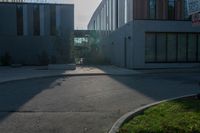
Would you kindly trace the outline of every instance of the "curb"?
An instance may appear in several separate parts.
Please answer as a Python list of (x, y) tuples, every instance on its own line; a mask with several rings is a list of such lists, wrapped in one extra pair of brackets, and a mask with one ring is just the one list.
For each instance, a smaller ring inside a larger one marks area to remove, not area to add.
[(81, 74), (61, 74), (55, 75), (57, 74), (53, 75), (48, 75), (31, 77), (21, 78), (8, 80), (4, 81), (0, 81), (0, 84), (5, 84), (7, 83), (19, 81), (26, 80), (40, 79), (45, 78), (55, 78), (57, 77), (62, 78), (70, 76), (70, 77), (81, 76), (107, 76), (105, 75), (110, 76), (130, 76), (135, 74), (119, 74), (103, 73), (83, 73)]
[(169, 101), (183, 98), (188, 97), (196, 96), (198, 94), (188, 94), (190, 95), (186, 95), (173, 98), (168, 99), (153, 103), (149, 104), (134, 110), (134, 111), (129, 112), (124, 115), (117, 120), (109, 131), (108, 133), (118, 133), (119, 130), (122, 125), (130, 120), (134, 117), (143, 113), (143, 111), (151, 107), (159, 104), (165, 102)]

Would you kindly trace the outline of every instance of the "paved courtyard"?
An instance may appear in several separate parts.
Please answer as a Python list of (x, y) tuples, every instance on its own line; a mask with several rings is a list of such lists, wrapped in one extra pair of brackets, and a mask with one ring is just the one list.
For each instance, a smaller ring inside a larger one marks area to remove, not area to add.
[(36, 79), (16, 81), (0, 84), (0, 132), (3, 133), (106, 133), (112, 126), (116, 120), (124, 114), (137, 108), (153, 102), (165, 99), (183, 95), (191, 94), (199, 92), (198, 82), (200, 81), (200, 73), (179, 73), (175, 74), (165, 73), (158, 73), (156, 74), (141, 74), (125, 76), (110, 76), (106, 75), (96, 76), (90, 76), (56, 77)]

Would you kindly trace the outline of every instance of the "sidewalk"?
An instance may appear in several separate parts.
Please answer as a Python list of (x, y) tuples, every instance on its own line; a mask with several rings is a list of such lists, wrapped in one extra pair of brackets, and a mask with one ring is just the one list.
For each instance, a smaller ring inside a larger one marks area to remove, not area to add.
[(113, 66), (99, 66), (95, 67), (91, 66), (87, 66), (81, 67), (82, 66), (77, 66), (76, 70), (49, 70), (44, 67), (37, 66), (33, 66), (31, 67), (22, 67), (18, 68), (6, 67), (0, 67), (0, 83), (16, 80), (20, 80), (33, 78), (46, 77), (59, 76), (63, 76), (86, 75), (128, 75), (139, 74), (140, 72), (138, 71), (130, 70), (117, 67)]
[(9, 67), (0, 67), (0, 83), (12, 81), (17, 80), (29, 79), (34, 78), (48, 77), (59, 76), (72, 76), (91, 75), (126, 75), (145, 74), (149, 74), (172, 73), (200, 73), (200, 68), (192, 68), (172, 69), (158, 69), (138, 70), (132, 70), (118, 67), (110, 65), (105, 66), (101, 65), (103, 66), (77, 66), (76, 70), (49, 70), (45, 67), (37, 66), (32, 66), (15, 68)]

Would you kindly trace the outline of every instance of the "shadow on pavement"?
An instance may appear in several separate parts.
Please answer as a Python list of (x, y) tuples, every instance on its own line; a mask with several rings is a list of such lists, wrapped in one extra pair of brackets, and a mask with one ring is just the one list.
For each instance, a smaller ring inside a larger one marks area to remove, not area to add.
[[(59, 86), (61, 83), (60, 79), (62, 79), (63, 78), (58, 78), (54, 77), (56, 78), (52, 78), (48, 79), (48, 78), (42, 80), (38, 78), (39, 79), (33, 79), (17, 81), (13, 81), (6, 83), (0, 84), (0, 122), (10, 115), (15, 112), (18, 112), (22, 106), (28, 102), (33, 98), (43, 91), (45, 90), (54, 88), (55, 86)], [(25, 112), (29, 112), (31, 110), (22, 110)], [(31, 80), (34, 80), (33, 85), (31, 81)], [(43, 82), (46, 80), (48, 80), (48, 82)]]

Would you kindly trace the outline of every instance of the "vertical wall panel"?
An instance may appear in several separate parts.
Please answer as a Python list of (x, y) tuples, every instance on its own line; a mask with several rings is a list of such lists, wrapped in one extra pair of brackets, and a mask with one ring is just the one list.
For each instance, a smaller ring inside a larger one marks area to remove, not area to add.
[(28, 13), (27, 4), (24, 4), (23, 7), (23, 21), (24, 27), (23, 25), (24, 35), (28, 35)]
[(40, 32), (41, 36), (44, 36), (45, 34), (45, 14), (44, 5), (40, 5)]
[(59, 8), (61, 8), (58, 4), (56, 7), (56, 30), (59, 32), (61, 29), (61, 9)]

